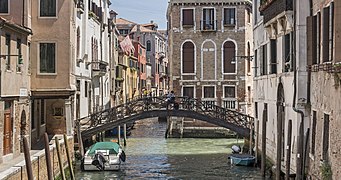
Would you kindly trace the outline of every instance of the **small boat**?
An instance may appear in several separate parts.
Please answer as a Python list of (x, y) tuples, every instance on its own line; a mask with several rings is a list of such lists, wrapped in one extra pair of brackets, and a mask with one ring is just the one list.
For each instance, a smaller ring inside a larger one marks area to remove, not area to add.
[(126, 156), (120, 145), (115, 142), (97, 142), (89, 148), (84, 157), (81, 164), (81, 169), (87, 171), (95, 170), (100, 171), (108, 170), (109, 171), (119, 170), (120, 168), (121, 162), (125, 162)]
[(255, 157), (251, 155), (247, 154), (231, 154), (229, 157), (231, 161), (231, 164), (242, 166), (250, 166), (254, 164), (255, 162)]

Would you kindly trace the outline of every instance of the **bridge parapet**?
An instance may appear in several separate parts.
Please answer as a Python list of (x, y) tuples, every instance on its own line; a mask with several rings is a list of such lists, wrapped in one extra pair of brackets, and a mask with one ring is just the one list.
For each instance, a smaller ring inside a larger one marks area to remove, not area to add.
[(76, 121), (76, 127), (79, 127), (79, 131), (81, 131), (82, 135), (94, 135), (96, 131), (100, 132), (104, 130), (108, 130), (118, 125), (123, 124), (129, 121), (132, 121), (150, 117), (156, 117), (160, 115), (175, 116), (181, 116), (191, 117), (195, 119), (197, 118), (220, 126), (229, 128), (235, 131), (243, 131), (242, 133), (236, 132), (245, 136), (249, 134), (249, 129), (253, 128), (253, 117), (241, 113), (234, 110), (224, 108), (219, 106), (206, 103), (196, 99), (185, 97), (176, 97), (175, 102), (171, 103), (166, 101), (166, 96), (161, 96), (159, 97), (144, 97), (132, 99), (125, 103), (109, 109), (94, 113), (87, 117), (77, 120)]

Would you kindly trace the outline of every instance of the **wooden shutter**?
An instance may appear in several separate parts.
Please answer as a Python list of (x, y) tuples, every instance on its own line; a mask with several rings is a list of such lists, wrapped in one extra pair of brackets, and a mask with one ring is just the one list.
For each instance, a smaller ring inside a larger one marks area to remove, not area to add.
[(183, 22), (183, 25), (194, 25), (193, 16), (193, 9), (183, 9), (183, 20), (182, 18)]
[(329, 12), (329, 7), (327, 7), (323, 9), (323, 38), (323, 44), (322, 42), (323, 47), (322, 52), (323, 58), (323, 62), (328, 62), (329, 60)]
[(317, 62), (317, 53), (316, 48), (317, 44), (317, 16), (311, 16), (307, 17), (307, 61), (308, 65), (316, 64)]
[(183, 73), (194, 73), (194, 44), (190, 42), (186, 42), (183, 46)]
[(233, 42), (229, 41), (228, 41), (224, 43), (224, 73), (235, 73), (235, 63), (231, 63), (234, 61), (235, 61), (235, 46)]

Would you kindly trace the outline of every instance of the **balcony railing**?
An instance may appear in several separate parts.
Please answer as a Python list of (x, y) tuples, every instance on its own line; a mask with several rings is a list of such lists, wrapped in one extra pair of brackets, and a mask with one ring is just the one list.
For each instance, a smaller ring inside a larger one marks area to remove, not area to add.
[(201, 22), (200, 20), (201, 30), (204, 31), (216, 31), (217, 29), (217, 21), (215, 20), (216, 21), (208, 20), (202, 20)]
[(327, 71), (325, 72), (332, 73), (341, 73), (341, 63), (337, 63), (325, 62), (327, 63), (320, 64), (316, 64), (307, 66), (307, 71), (312, 72)]
[(235, 98), (229, 98), (227, 99), (223, 99), (223, 107), (229, 109), (236, 109), (237, 108), (236, 104), (237, 105), (236, 101), (237, 102)]

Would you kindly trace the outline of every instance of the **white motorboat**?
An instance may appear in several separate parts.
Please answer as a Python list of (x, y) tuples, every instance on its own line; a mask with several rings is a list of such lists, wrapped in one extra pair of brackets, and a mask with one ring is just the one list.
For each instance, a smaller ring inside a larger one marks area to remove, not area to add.
[(119, 170), (120, 168), (121, 162), (125, 162), (126, 157), (125, 154), (120, 145), (114, 142), (97, 142), (89, 148), (89, 149), (86, 153), (82, 161), (81, 166), (82, 170), (89, 171), (105, 171), (103, 170), (110, 171)]

